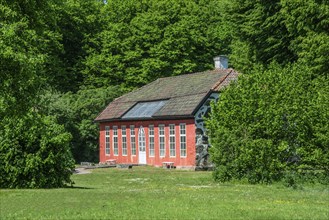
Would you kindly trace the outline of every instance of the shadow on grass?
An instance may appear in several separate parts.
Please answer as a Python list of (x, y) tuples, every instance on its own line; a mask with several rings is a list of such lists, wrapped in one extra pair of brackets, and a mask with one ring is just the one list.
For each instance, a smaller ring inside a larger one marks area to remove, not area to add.
[(86, 189), (87, 190), (94, 189), (96, 188), (88, 187), (74, 186), (65, 186), (62, 188), (69, 189)]

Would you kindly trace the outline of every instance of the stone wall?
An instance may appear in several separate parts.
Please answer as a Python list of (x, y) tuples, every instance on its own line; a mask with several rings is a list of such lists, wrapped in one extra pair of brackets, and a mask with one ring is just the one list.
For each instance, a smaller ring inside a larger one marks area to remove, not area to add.
[(196, 169), (207, 169), (213, 166), (209, 160), (209, 155), (208, 150), (210, 146), (208, 142), (208, 138), (204, 122), (204, 117), (205, 117), (209, 114), (210, 110), (210, 104), (212, 101), (217, 102), (219, 98), (219, 93), (212, 93), (200, 108), (195, 115), (196, 135)]

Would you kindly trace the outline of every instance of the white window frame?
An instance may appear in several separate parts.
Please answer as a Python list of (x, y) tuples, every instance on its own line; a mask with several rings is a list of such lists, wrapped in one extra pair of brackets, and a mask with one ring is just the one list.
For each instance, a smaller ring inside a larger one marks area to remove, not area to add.
[[(187, 142), (186, 137), (186, 125), (185, 123), (181, 123), (180, 126), (180, 130), (179, 128), (180, 132), (180, 157), (181, 157), (185, 158), (187, 155), (187, 145), (186, 140)], [(184, 129), (182, 129), (182, 126), (184, 126)]]
[(105, 130), (104, 128), (105, 132), (105, 155), (110, 155), (111, 152), (110, 147), (110, 126), (105, 126)]
[[(166, 153), (165, 138), (165, 126), (164, 124), (160, 124), (158, 125), (159, 133), (159, 156), (161, 157), (165, 157)], [(162, 132), (162, 128), (163, 130), (163, 135)], [(163, 141), (161, 140), (163, 137)]]
[(136, 144), (135, 131), (135, 127), (134, 125), (130, 125), (130, 141), (131, 151), (131, 155), (136, 156)]
[(138, 137), (139, 151), (141, 152), (145, 152), (146, 154), (146, 138), (145, 131), (143, 127), (144, 126), (140, 126), (138, 133)]
[(169, 151), (170, 157), (176, 157), (176, 145), (175, 140), (176, 142), (175, 133), (175, 124), (169, 124)]
[(155, 155), (155, 141), (154, 137), (155, 139), (154, 134), (154, 125), (149, 125), (148, 132), (149, 130), (148, 134), (149, 132), (149, 155), (150, 157), (154, 157)]
[(121, 131), (122, 147), (122, 156), (127, 156), (127, 136), (126, 127), (127, 126), (123, 125), (121, 127)]
[(116, 157), (117, 156), (119, 155), (118, 140), (118, 126), (113, 126), (113, 153)]

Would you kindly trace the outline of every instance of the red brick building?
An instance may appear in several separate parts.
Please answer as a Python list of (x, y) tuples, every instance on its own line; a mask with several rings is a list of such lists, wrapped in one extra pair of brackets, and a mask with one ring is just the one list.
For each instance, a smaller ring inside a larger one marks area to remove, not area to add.
[(210, 100), (218, 101), (220, 91), (232, 81), (237, 79), (238, 73), (231, 69), (222, 69), (219, 63), (214, 70), (159, 79), (136, 90), (117, 98), (106, 107), (95, 120), (100, 125), (100, 162), (105, 162), (109, 160), (115, 160), (119, 164), (146, 164), (156, 166), (162, 166), (164, 162), (171, 162), (178, 168), (194, 168), (198, 166), (202, 167), (207, 166), (208, 152), (208, 146), (203, 117), (210, 111)]

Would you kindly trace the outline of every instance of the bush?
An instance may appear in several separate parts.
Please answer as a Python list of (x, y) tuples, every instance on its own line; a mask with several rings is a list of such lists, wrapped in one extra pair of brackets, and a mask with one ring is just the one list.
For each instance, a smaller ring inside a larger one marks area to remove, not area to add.
[(72, 136), (64, 130), (63, 126), (57, 124), (53, 118), (42, 116), (33, 111), (24, 116), (17, 118), (6, 118), (0, 122), (0, 188), (46, 188), (61, 187), (67, 184), (73, 184), (70, 178), (74, 165), (74, 161), (72, 158), (69, 145)]
[(66, 131), (72, 135), (72, 138), (70, 142), (70, 146), (73, 157), (78, 164), (83, 161), (98, 162), (99, 160), (99, 125), (93, 122), (97, 116), (114, 98), (119, 96), (122, 92), (119, 87), (115, 86), (102, 88), (85, 88), (80, 90), (76, 93), (72, 93), (70, 92), (62, 94), (48, 91), (42, 98), (42, 103), (45, 108), (45, 114), (55, 116), (59, 124), (63, 125)]
[(269, 183), (286, 178), (289, 185), (293, 185), (295, 180), (286, 176), (286, 171), (307, 167), (316, 170), (322, 170), (324, 174), (328, 174), (329, 161), (329, 151), (328, 147), (329, 141), (328, 125), (329, 117), (329, 88), (328, 79), (314, 74), (305, 67), (297, 64), (283, 68), (273, 63), (266, 71), (261, 67), (255, 68), (252, 74), (240, 77), (237, 83), (233, 84), (222, 93), (219, 102), (212, 104), (212, 111), (207, 122), (212, 148), (210, 148), (210, 156), (216, 167), (214, 175), (215, 179), (222, 181), (247, 178), (250, 183)]

